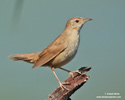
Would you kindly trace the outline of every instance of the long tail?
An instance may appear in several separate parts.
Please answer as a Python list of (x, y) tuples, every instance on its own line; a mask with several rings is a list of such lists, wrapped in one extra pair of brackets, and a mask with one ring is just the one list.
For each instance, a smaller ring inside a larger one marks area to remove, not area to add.
[(33, 53), (21, 54), (10, 55), (9, 58), (10, 59), (11, 59), (15, 61), (19, 61), (20, 60), (30, 63), (35, 63), (38, 58), (38, 56), (40, 52), (36, 53)]

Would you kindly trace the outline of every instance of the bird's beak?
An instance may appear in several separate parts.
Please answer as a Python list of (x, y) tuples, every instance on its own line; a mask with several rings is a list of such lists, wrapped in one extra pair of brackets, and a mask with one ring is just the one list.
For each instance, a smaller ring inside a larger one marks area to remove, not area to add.
[(87, 18), (83, 18), (83, 23), (88, 22), (86, 21), (91, 21), (93, 19)]
[(89, 18), (84, 21), (89, 21), (93, 20)]

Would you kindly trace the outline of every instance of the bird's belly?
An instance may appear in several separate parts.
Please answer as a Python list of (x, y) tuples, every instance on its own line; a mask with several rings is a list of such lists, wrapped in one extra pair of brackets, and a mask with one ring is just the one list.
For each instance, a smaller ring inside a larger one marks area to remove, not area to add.
[(74, 43), (71, 43), (73, 44), (69, 46), (62, 52), (53, 59), (50, 61), (50, 65), (52, 66), (52, 65), (56, 68), (60, 67), (66, 64), (73, 59), (75, 55), (77, 52), (78, 47), (79, 43), (79, 41), (74, 41)]

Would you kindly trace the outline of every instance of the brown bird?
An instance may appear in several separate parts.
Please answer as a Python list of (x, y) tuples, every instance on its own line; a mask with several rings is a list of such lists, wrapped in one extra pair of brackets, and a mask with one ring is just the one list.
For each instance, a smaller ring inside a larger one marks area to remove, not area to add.
[(30, 63), (34, 63), (34, 66), (31, 68), (35, 68), (39, 66), (47, 66), (51, 67), (51, 69), (59, 83), (60, 86), (63, 90), (63, 88), (67, 89), (67, 88), (63, 86), (63, 85), (58, 78), (54, 70), (55, 68), (59, 68), (63, 70), (69, 72), (67, 73), (74, 74), (70, 72), (70, 71), (60, 67), (66, 64), (73, 59), (75, 55), (76, 55), (80, 40), (80, 36), (79, 34), (80, 30), (83, 25), (84, 24), (88, 21), (92, 20), (93, 19), (88, 19), (80, 17), (75, 17), (70, 19), (69, 19), (63, 32), (47, 47), (42, 51), (40, 52), (34, 53), (20, 54), (10, 55), (9, 58), (15, 60), (15, 61), (22, 60)]

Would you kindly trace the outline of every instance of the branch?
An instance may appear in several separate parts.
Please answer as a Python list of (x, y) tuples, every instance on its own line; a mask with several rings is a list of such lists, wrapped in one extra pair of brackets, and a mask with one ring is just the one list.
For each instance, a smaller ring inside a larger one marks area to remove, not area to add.
[[(82, 87), (85, 82), (86, 84), (86, 82), (89, 77), (90, 76), (86, 75), (86, 72), (90, 70), (92, 68), (90, 67), (81, 67), (80, 69), (76, 71), (72, 71), (74, 76), (73, 78), (71, 75), (63, 82), (69, 82), (70, 84), (64, 86), (70, 90), (63, 90), (59, 87), (58, 87), (50, 94), (46, 100), (71, 100), (69, 97), (77, 90), (81, 87)], [(78, 72), (78, 71), (81, 73), (80, 75)]]

